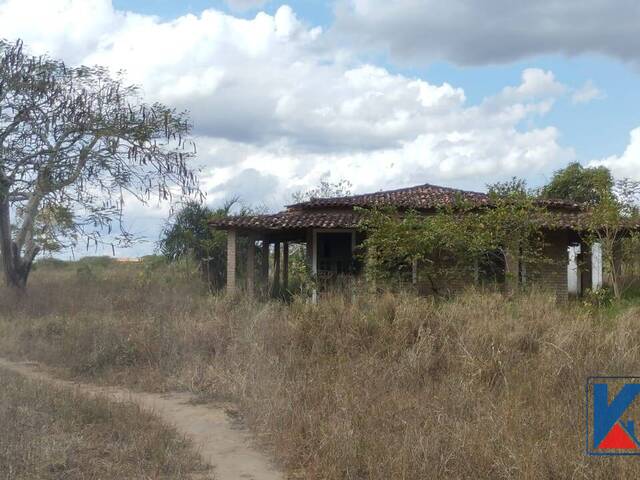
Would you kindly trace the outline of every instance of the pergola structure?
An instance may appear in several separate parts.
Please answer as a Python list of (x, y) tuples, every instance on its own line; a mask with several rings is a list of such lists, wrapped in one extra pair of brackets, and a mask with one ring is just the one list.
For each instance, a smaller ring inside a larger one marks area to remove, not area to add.
[(273, 215), (245, 216), (230, 217), (212, 221), (211, 227), (227, 230), (227, 291), (234, 292), (238, 289), (237, 272), (237, 253), (239, 237), (246, 237), (251, 245), (260, 244), (261, 268), (260, 272), (256, 272), (255, 249), (249, 248), (245, 259), (247, 272), (245, 288), (248, 294), (254, 294), (257, 290), (268, 291), (270, 254), (273, 249), (272, 280), (271, 290), (288, 289), (290, 244), (304, 244), (306, 248), (306, 257), (314, 275), (325, 276), (354, 273), (353, 266), (358, 224), (360, 216), (354, 213), (317, 212), (305, 213), (288, 211)]
[[(252, 245), (261, 242), (262, 268), (256, 281), (255, 249), (249, 248), (245, 259), (247, 274), (245, 289), (252, 295), (260, 284), (262, 292), (268, 290), (270, 252), (273, 245), (273, 289), (287, 288), (288, 278), (289, 244), (306, 244), (306, 257), (314, 276), (319, 279), (327, 279), (344, 274), (358, 274), (360, 269), (353, 252), (364, 238), (358, 227), (361, 216), (356, 208), (395, 207), (400, 211), (415, 210), (427, 215), (444, 206), (449, 206), (461, 200), (467, 205), (479, 207), (490, 206), (490, 198), (485, 194), (426, 184), (409, 188), (333, 198), (318, 198), (288, 206), (286, 210), (276, 214), (248, 216), (233, 216), (211, 221), (210, 227), (228, 231), (227, 262), (227, 290), (232, 293), (237, 291), (237, 250), (239, 237), (246, 237)], [(554, 224), (543, 225), (547, 245), (545, 255), (552, 261), (541, 269), (541, 282), (555, 290), (560, 299), (579, 292), (586, 288), (598, 289), (602, 284), (602, 253), (598, 244), (591, 248), (581, 240), (580, 230), (585, 210), (582, 204), (558, 200), (542, 200), (543, 207), (554, 213)], [(526, 282), (526, 267), (514, 252), (505, 256), (504, 276), (508, 283)], [(419, 283), (418, 267), (414, 264), (413, 283)], [(589, 262), (579, 262), (585, 255), (589, 255)], [(588, 265), (580, 271), (579, 263)]]

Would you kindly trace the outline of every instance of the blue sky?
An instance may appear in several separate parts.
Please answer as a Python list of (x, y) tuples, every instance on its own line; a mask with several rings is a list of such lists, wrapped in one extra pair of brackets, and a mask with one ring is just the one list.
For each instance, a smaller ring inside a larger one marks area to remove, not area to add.
[[(350, 180), (355, 193), (427, 183), (481, 190), (488, 184), (515, 176), (525, 178), (532, 187), (541, 185), (558, 169), (575, 160), (587, 165), (607, 165), (617, 177), (640, 178), (640, 91), (637, 87), (640, 70), (640, 50), (636, 50), (640, 5), (636, 0), (541, 0), (533, 2), (454, 0), (293, 0), (285, 3), (273, 0), (0, 0), (0, 30), (5, 38), (22, 38), (35, 53), (47, 53), (71, 64), (100, 64), (114, 71), (125, 70), (127, 81), (140, 85), (147, 99), (190, 111), (199, 153), (196, 162), (209, 205), (215, 206), (236, 195), (246, 204), (275, 212), (290, 201), (293, 192), (313, 188), (322, 180)], [(155, 240), (170, 210), (166, 204), (144, 206), (131, 201), (126, 219), (136, 232)], [(119, 254), (149, 253), (152, 244)]]
[[(169, 20), (188, 13), (199, 15), (203, 10), (212, 8), (227, 12), (234, 15), (246, 18), (251, 18), (259, 11), (264, 11), (273, 14), (284, 2), (270, 1), (265, 2), (262, 7), (241, 10), (230, 8), (226, 2), (219, 0), (215, 1), (207, 0), (189, 0), (185, 1), (175, 0), (114, 0), (113, 4), (117, 9), (128, 10), (150, 15), (156, 15), (166, 20)], [(333, 18), (333, 3), (329, 1), (311, 0), (293, 0), (285, 3), (292, 7), (300, 17), (315, 25), (330, 26)]]

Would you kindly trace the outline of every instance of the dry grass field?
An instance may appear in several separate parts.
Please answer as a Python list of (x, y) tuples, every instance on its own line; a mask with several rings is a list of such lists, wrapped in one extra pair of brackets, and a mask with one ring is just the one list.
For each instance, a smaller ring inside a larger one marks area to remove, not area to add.
[(640, 310), (633, 306), (595, 313), (577, 305), (557, 305), (551, 296), (535, 291), (508, 299), (496, 293), (470, 292), (448, 302), (397, 294), (344, 296), (336, 294), (315, 306), (303, 301), (261, 303), (206, 294), (181, 268), (142, 266), (40, 268), (34, 273), (28, 294), (20, 300), (0, 290), (0, 356), (45, 362), (71, 377), (153, 391), (186, 390), (199, 394), (204, 401), (233, 401), (257, 436), (288, 470), (305, 478), (340, 479), (510, 478), (527, 479), (588, 478), (632, 478), (640, 476), (640, 464), (633, 458), (591, 458), (584, 455), (584, 386), (586, 377), (596, 374), (637, 375), (640, 365)]
[(188, 443), (153, 417), (128, 404), (116, 404), (103, 399), (83, 397), (75, 393), (24, 379), (20, 376), (3, 370), (0, 375), (0, 477), (4, 480), (33, 480), (48, 479), (81, 480), (115, 478), (124, 479), (190, 479), (192, 473), (203, 472), (205, 468)]

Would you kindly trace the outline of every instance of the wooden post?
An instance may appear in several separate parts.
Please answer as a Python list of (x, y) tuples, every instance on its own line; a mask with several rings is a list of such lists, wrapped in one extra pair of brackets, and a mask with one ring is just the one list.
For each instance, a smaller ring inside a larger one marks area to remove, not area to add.
[(255, 296), (255, 235), (251, 233), (248, 237), (247, 267), (247, 292), (249, 296)]
[(227, 294), (234, 294), (236, 291), (236, 263), (237, 241), (237, 234), (236, 230), (228, 230), (227, 235)]
[(306, 233), (306, 259), (310, 272), (313, 267), (313, 253), (314, 245), (313, 238), (314, 238), (312, 229), (308, 229)]
[(273, 290), (273, 295), (275, 296), (279, 295), (280, 291), (280, 242), (274, 242), (274, 267)]
[(282, 274), (282, 283), (283, 291), (288, 291), (289, 263), (289, 243), (284, 241), (283, 246), (283, 251)]
[(270, 244), (267, 239), (263, 239), (262, 243), (261, 256), (261, 290), (263, 295), (267, 297), (269, 290), (269, 270), (270, 248)]
[[(313, 229), (307, 229), (306, 247), (306, 251), (308, 266), (314, 281), (318, 280), (317, 279), (317, 268), (316, 241), (316, 237), (315, 233)], [(318, 295), (317, 288), (314, 287), (312, 291), (311, 300), (313, 304), (317, 304)]]

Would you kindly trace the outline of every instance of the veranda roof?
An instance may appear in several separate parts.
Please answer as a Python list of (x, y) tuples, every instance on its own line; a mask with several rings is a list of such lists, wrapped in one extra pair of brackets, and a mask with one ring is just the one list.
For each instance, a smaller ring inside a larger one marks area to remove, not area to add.
[[(363, 215), (356, 212), (329, 212), (286, 211), (277, 214), (250, 216), (233, 216), (210, 221), (210, 226), (221, 230), (234, 229), (265, 231), (298, 230), (313, 228), (338, 229), (356, 229)], [(550, 213), (540, 223), (540, 227), (551, 230), (564, 229), (583, 231), (589, 227), (589, 212), (579, 212), (555, 211)], [(628, 224), (626, 228), (635, 230), (640, 229), (640, 223), (636, 222)]]
[[(432, 211), (440, 207), (452, 206), (462, 201), (472, 206), (486, 206), (492, 204), (489, 196), (484, 193), (425, 184), (412, 187), (357, 195), (328, 198), (317, 198), (288, 206), (287, 210), (276, 214), (247, 216), (233, 216), (210, 221), (210, 226), (220, 229), (239, 229), (264, 231), (297, 230), (312, 228), (357, 228), (362, 215), (353, 207), (371, 208), (380, 207), (393, 207), (403, 210), (414, 209), (420, 211)], [(555, 210), (553, 219), (545, 222), (545, 228), (562, 228), (583, 229), (586, 224), (582, 204), (561, 200), (539, 200), (540, 204)]]
[(342, 213), (344, 212), (332, 212), (330, 213), (322, 212), (286, 211), (276, 214), (268, 215), (246, 216), (234, 216), (213, 220), (209, 223), (211, 227), (222, 229), (229, 229), (233, 228), (251, 230), (266, 230), (270, 231), (304, 229), (309, 228), (357, 228), (361, 215), (354, 212)]

